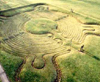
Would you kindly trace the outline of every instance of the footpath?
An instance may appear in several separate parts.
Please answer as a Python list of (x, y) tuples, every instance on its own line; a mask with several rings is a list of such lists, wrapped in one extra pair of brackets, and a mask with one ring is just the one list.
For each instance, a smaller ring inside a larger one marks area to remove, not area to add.
[(0, 78), (2, 82), (10, 82), (8, 79), (6, 74), (2, 66), (1, 65), (0, 63)]

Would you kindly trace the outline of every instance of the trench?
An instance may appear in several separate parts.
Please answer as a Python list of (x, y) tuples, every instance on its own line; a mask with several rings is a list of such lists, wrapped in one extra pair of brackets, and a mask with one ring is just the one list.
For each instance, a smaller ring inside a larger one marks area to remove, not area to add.
[(52, 59), (52, 61), (56, 70), (57, 75), (55, 80), (53, 81), (56, 82), (61, 82), (61, 75), (62, 77), (61, 71), (58, 64), (57, 64), (56, 60), (57, 56), (53, 56)]
[[(45, 3), (35, 3), (37, 4), (32, 4), (24, 6), (19, 7), (6, 10), (2, 11), (0, 11), (0, 16), (5, 17), (11, 17), (15, 15), (21, 14), (21, 13), (33, 11), (35, 7), (39, 6), (40, 5), (49, 5)], [(24, 9), (24, 10), (23, 11), (23, 9)]]
[(26, 62), (26, 60), (23, 60), (21, 64), (19, 66), (15, 74), (15, 81), (17, 82), (21, 82), (19, 75), (23, 67), (23, 66)]

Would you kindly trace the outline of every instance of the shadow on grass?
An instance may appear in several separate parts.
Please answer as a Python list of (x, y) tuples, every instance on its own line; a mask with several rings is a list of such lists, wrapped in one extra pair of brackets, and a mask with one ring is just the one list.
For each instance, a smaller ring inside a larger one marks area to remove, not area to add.
[(43, 5), (48, 5), (45, 3), (35, 3), (37, 4), (32, 4), (24, 6), (19, 7), (6, 10), (2, 11), (0, 11), (0, 16), (6, 17), (10, 17), (15, 15), (20, 14), (24, 12), (26, 12), (33, 11), (36, 6)]
[(94, 58), (99, 61), (100, 61), (100, 58), (99, 58), (95, 56), (91, 56)]
[(98, 61), (100, 61), (100, 58), (91, 54), (91, 53), (85, 51), (85, 53), (89, 55), (91, 57), (97, 60)]

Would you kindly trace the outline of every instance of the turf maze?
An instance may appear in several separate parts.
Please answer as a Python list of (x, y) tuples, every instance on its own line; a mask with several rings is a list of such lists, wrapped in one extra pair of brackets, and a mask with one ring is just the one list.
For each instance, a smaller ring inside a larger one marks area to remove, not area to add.
[[(84, 45), (85, 38), (89, 35), (95, 35), (99, 36), (100, 35), (97, 29), (98, 29), (98, 25), (88, 25), (78, 22), (74, 17), (70, 15), (59, 11), (55, 11), (56, 9), (56, 7), (51, 7), (53, 6), (43, 3), (36, 3), (38, 4), (33, 4), (16, 8), (8, 9), (9, 10), (0, 11), (0, 44), (1, 50), (5, 51), (6, 52), (22, 59), (22, 62), (19, 64), (14, 77), (15, 77), (15, 80), (13, 82), (57, 82), (61, 82), (62, 78), (62, 71), (58, 64), (56, 60), (57, 57), (66, 55), (72, 52), (73, 49), (76, 49), (72, 46), (75, 44), (76, 45)], [(33, 32), (28, 31), (27, 29), (28, 27), (27, 26), (31, 27), (30, 30), (31, 30), (32, 28)], [(30, 81), (28, 78), (27, 74), (29, 74)], [(40, 21), (42, 20), (43, 22)], [(33, 24), (32, 22), (33, 20)], [(29, 22), (29, 26), (28, 24)]]

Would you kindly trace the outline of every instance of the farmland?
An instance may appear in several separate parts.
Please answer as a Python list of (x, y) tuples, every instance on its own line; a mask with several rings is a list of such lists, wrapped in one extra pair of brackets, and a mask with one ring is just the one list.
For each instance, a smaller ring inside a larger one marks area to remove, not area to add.
[(99, 5), (100, 1), (99, 0), (93, 1), (95, 0), (83, 0), (85, 1), (79, 0), (41, 0), (43, 1), (37, 0), (5, 0), (1, 0), (0, 3), (0, 63), (3, 67), (7, 76), (9, 81), (12, 82), (100, 82), (100, 28), (100, 20), (99, 16), (100, 14)]

